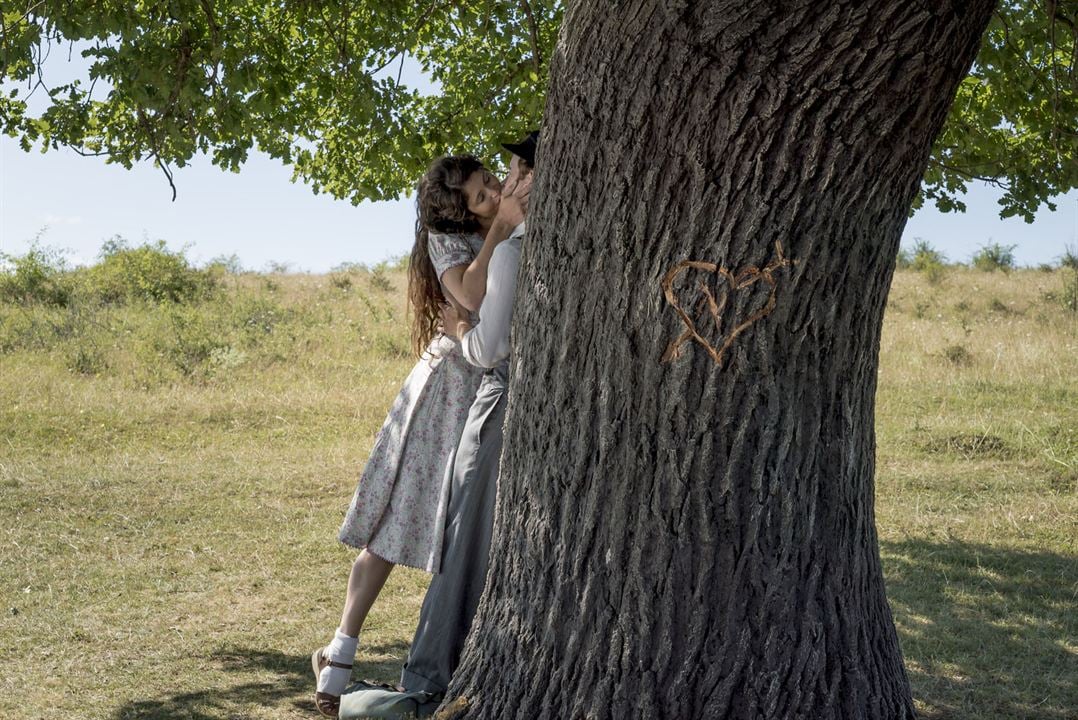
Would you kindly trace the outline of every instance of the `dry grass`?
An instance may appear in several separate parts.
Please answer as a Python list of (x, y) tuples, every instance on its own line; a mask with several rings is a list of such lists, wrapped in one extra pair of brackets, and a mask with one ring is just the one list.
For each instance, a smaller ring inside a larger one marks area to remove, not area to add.
[(951, 268), (941, 285), (933, 286), (911, 271), (896, 275), (884, 328), (877, 409), (878, 456), (877, 519), (888, 589), (919, 711), (924, 718), (1068, 718), (1078, 706), (1078, 613), (1074, 612), (1078, 578), (1078, 317), (1047, 295), (1062, 284), (1062, 274), (1022, 270), (1009, 275)]
[[(332, 540), (371, 441), (411, 361), (404, 355), (403, 275), (356, 272), (334, 276), (241, 276), (229, 279), (228, 297), (269, 300), (283, 318), (256, 339), (231, 330), (219, 336), (235, 351), (227, 362), (158, 373), (151, 349), (169, 331), (133, 307), (114, 311), (93, 336), (100, 362), (87, 374), (69, 369), (77, 340), (63, 339), (44, 349), (14, 349), (0, 356), (0, 611), (0, 718), (311, 718), (308, 655), (334, 627), (352, 554)], [(926, 718), (1065, 718), (1077, 707), (1078, 629), (1074, 608), (1078, 574), (1078, 329), (1074, 315), (1043, 296), (1061, 285), (1060, 272), (1017, 271), (1006, 275), (950, 270), (937, 285), (910, 271), (897, 275), (883, 335), (878, 410), (877, 518), (889, 592), (919, 709)], [(427, 577), (420, 572), (397, 570), (375, 608), (361, 642), (359, 675), (393, 681), (409, 642)], [(228, 300), (207, 310), (211, 335), (233, 310)]]

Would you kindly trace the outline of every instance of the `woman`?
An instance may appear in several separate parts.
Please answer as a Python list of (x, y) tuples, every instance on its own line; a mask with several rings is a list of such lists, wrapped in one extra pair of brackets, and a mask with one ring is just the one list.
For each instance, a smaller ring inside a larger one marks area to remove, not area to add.
[[(447, 514), (443, 555), (443, 572), (433, 579), (424, 598), (416, 631), (400, 681), (405, 690), (442, 697), (457, 666), (486, 582), (502, 442), (502, 427), (506, 411), (511, 322), (524, 228), (522, 224), (494, 250), (489, 265), (486, 295), (479, 312), (479, 322), (448, 304), (443, 307), (442, 319), (445, 332), (459, 339), (465, 360), (485, 370), (458, 445), (448, 465), (450, 502)], [(537, 133), (533, 133), (529, 144), (506, 146), (515, 153), (513, 168), (533, 166)]]
[(330, 644), (313, 652), (312, 665), (318, 681), (314, 700), (321, 715), (338, 717), (341, 691), (347, 686), (362, 624), (395, 563), (438, 573), (447, 501), (446, 460), (457, 444), (483, 372), (462, 358), (459, 342), (439, 332), (441, 305), (447, 301), (464, 312), (477, 310), (485, 294), (487, 266), (494, 249), (523, 220), (522, 203), (526, 201), (531, 182), (514, 183), (514, 192), (502, 195), (502, 184), (472, 156), (453, 156), (437, 159), (418, 184), (416, 237), (409, 268), (409, 300), (413, 310), (412, 341), (420, 360), (406, 380), (376, 440), (339, 533), (339, 541), (362, 550), (352, 566), (340, 624)]

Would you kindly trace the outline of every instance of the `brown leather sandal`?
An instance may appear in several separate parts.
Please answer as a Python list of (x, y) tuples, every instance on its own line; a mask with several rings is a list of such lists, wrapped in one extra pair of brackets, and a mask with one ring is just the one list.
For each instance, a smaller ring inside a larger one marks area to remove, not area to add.
[[(332, 718), (338, 718), (340, 705), (340, 696), (316, 691), (314, 697), (316, 708), (321, 715)], [(329, 660), (324, 654), (325, 648), (318, 648), (312, 655), (312, 667), (315, 677), (316, 687), (322, 669), (326, 667), (333, 667), (350, 670), (354, 666)]]

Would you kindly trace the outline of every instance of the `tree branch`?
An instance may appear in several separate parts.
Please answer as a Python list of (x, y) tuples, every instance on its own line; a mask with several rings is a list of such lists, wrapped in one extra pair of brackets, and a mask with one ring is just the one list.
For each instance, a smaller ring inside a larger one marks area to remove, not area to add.
[(160, 159), (160, 158), (156, 151), (152, 151), (152, 154), (156, 162), (166, 177), (172, 191), (172, 201), (175, 202), (177, 195), (177, 189), (173, 180), (173, 175), (166, 162)]
[(72, 151), (83, 157), (96, 157), (109, 156), (113, 153), (109, 151), (98, 151), (90, 152), (74, 146), (69, 146)]
[(200, 4), (206, 16), (210, 32), (210, 38), (211, 46), (209, 55), (209, 59), (212, 64), (212, 74), (208, 79), (212, 88), (216, 93), (218, 77), (218, 67), (219, 63), (215, 56), (215, 52), (219, 45), (219, 26), (217, 23), (211, 6), (209, 0), (200, 0)]
[(541, 68), (543, 63), (542, 54), (539, 46), (537, 26), (532, 8), (529, 0), (521, 0), (521, 5), (528, 19), (530, 30), (531, 43), (533, 51), (533, 63), (537, 74), (541, 74)]
[[(415, 26), (411, 32), (413, 36), (418, 34), (425, 26), (442, 0), (434, 0), (424, 13), (416, 21)], [(407, 48), (401, 48), (396, 52), (380, 66), (368, 72), (368, 75), (373, 76), (393, 63), (398, 57), (402, 57), (407, 52)]]
[(966, 178), (984, 182), (1008, 191), (1012, 188), (1010, 185), (996, 177), (981, 176), (960, 168), (949, 165), (935, 159), (930, 159), (930, 164), (934, 165), (942, 169), (956, 173)]

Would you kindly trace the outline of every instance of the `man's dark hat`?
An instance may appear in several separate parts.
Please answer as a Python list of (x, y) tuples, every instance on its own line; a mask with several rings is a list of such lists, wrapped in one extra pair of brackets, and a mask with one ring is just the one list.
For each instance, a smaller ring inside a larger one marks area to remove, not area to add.
[(502, 147), (508, 151), (524, 159), (530, 166), (534, 167), (535, 163), (535, 153), (537, 148), (539, 137), (539, 130), (534, 130), (526, 138), (518, 143), (503, 143)]

